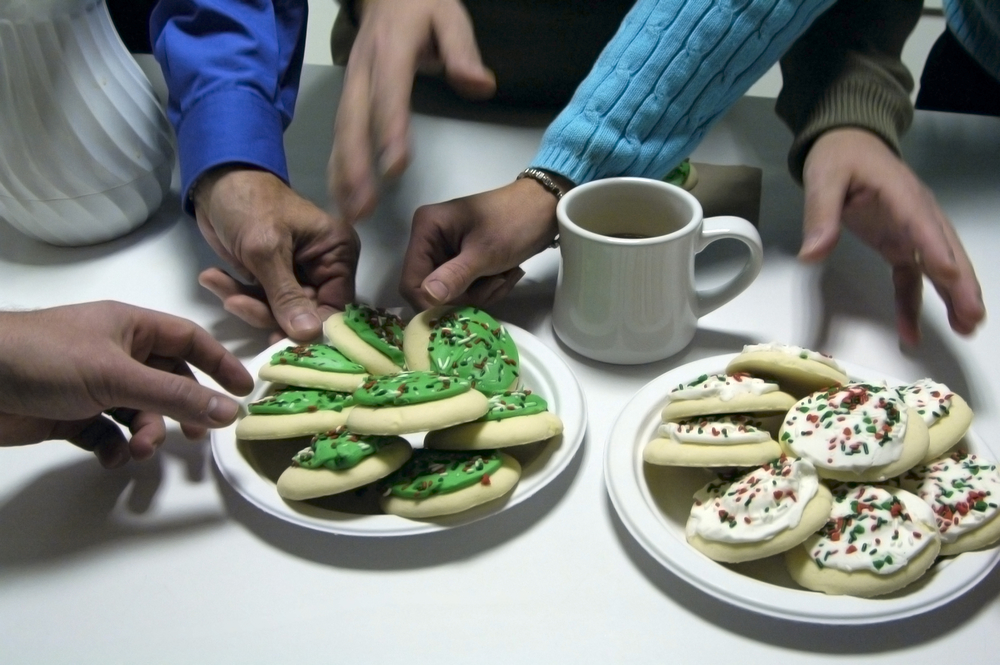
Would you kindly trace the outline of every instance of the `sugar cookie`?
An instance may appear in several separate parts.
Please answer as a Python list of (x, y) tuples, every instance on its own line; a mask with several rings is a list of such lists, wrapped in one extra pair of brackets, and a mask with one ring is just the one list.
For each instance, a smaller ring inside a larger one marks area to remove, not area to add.
[(503, 496), (512, 490), (520, 478), (520, 465), (513, 457), (497, 451), (466, 452), (419, 450), (406, 465), (386, 480), (381, 504), (384, 512), (414, 519), (428, 518), (461, 512)]
[(795, 402), (795, 398), (781, 390), (777, 384), (753, 377), (745, 373), (737, 373), (732, 375), (720, 374), (711, 375), (705, 374), (686, 384), (682, 384), (668, 393), (661, 415), (663, 421), (668, 421), (714, 414), (786, 412)]
[(847, 374), (839, 364), (829, 356), (797, 346), (775, 343), (744, 346), (743, 350), (727, 365), (726, 374), (745, 372), (754, 376), (775, 381), (785, 391), (797, 397), (802, 397), (815, 391), (845, 384), (849, 381)]
[(920, 578), (934, 562), (939, 552), (941, 541), (934, 524), (934, 516), (929, 507), (915, 495), (897, 488), (842, 484), (833, 489), (834, 502), (830, 517), (820, 532), (812, 535), (800, 546), (786, 553), (786, 565), (793, 579), (805, 588), (834, 595), (843, 594), (867, 598), (887, 594), (902, 588)]
[(746, 414), (726, 414), (722, 415), (704, 416), (663, 423), (657, 428), (657, 437), (647, 443), (642, 454), (645, 462), (658, 465), (712, 467), (727, 466), (758, 466), (782, 455), (782, 448), (772, 437), (760, 420)]
[(800, 400), (787, 414), (779, 435), (779, 442), (788, 453), (808, 459), (815, 465), (821, 477), (854, 482), (877, 482), (899, 475), (919, 463), (926, 454), (928, 443), (927, 427), (919, 416), (907, 406), (895, 389), (868, 384), (854, 383), (812, 394)]
[(400, 468), (410, 458), (412, 451), (410, 444), (401, 437), (364, 436), (349, 432), (342, 426), (336, 430), (314, 437), (309, 447), (299, 452), (293, 459), (292, 465), (279, 476), (277, 483), (278, 495), (289, 500), (303, 500), (336, 494), (363, 486), (385, 477)]
[(350, 360), (336, 348), (326, 344), (308, 344), (288, 347), (273, 354), (269, 364), (262, 366), (258, 372), (258, 377), (262, 380), (293, 386), (343, 392), (352, 392), (365, 380), (367, 373), (364, 367)]
[(441, 374), (452, 375), (468, 380), (472, 387), (488, 395), (497, 394), (514, 388), (518, 385), (520, 371), (518, 350), (508, 331), (488, 313), (475, 307), (440, 307), (427, 310), (415, 316), (405, 328), (403, 346), (408, 368), (414, 370), (432, 370)]
[(906, 403), (922, 417), (929, 430), (929, 445), (927, 453), (922, 461), (928, 463), (944, 454), (958, 443), (971, 425), (974, 413), (963, 398), (953, 392), (944, 384), (925, 378), (914, 383), (897, 388)]
[(937, 527), (942, 539), (941, 555), (952, 555), (992, 545), (1000, 539), (1000, 507), (1000, 472), (995, 464), (963, 451), (957, 451), (948, 456), (912, 470), (901, 478), (901, 486), (924, 500), (935, 513)]
[(368, 434), (405, 434), (440, 429), (477, 419), (486, 413), (489, 405), (486, 396), (470, 387), (468, 383), (461, 379), (423, 371), (405, 371), (391, 376), (372, 377), (353, 393), (355, 405), (347, 419), (347, 426), (351, 431)]
[(713, 560), (732, 563), (759, 559), (783, 552), (801, 543), (827, 521), (831, 505), (830, 491), (821, 484), (813, 466), (808, 461), (782, 456), (731, 481), (719, 480), (707, 484), (694, 495), (694, 502), (685, 528), (686, 538), (691, 545)]
[(305, 436), (333, 430), (345, 423), (347, 416), (353, 405), (353, 396), (349, 393), (292, 387), (279, 390), (248, 405), (248, 414), (237, 423), (236, 432), (237, 438), (248, 440), (281, 439)]
[(374, 308), (360, 304), (348, 304), (344, 312), (335, 313), (324, 322), (324, 332), (331, 342), (349, 358), (365, 367), (368, 372), (375, 375), (384, 375), (397, 373), (403, 370), (405, 363), (403, 351), (403, 320), (384, 309)]
[(549, 411), (545, 400), (530, 391), (509, 391), (489, 397), (489, 409), (485, 415), (474, 421), (439, 430), (428, 432), (424, 440), (425, 447), (437, 449), (460, 450), (479, 450), (500, 448), (542, 441), (562, 433), (564, 424), (557, 415)]

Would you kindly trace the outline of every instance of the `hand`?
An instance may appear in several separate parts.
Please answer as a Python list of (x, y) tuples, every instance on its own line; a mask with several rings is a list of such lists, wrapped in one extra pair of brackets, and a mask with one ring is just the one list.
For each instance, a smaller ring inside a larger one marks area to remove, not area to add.
[(804, 235), (799, 259), (812, 262), (825, 258), (837, 243), (841, 223), (880, 253), (892, 265), (898, 332), (902, 342), (913, 345), (920, 340), (919, 317), (922, 295), (922, 275), (926, 274), (947, 306), (950, 325), (958, 334), (971, 334), (986, 315), (981, 290), (972, 265), (952, 225), (938, 205), (932, 193), (916, 176), (875, 134), (859, 129), (838, 129), (826, 133), (815, 142), (806, 159), (803, 175), (805, 194)]
[(533, 180), (523, 179), (495, 190), (419, 208), (414, 216), (410, 240), (404, 259), (400, 288), (401, 293), (417, 311), (445, 303), (468, 304), (485, 307), (505, 297), (523, 275), (518, 264), (547, 248), (557, 234), (555, 197)]
[(475, 99), (491, 98), (496, 88), (495, 76), (482, 63), (470, 18), (459, 0), (366, 0), (359, 3), (360, 25), (346, 68), (342, 95), (334, 128), (334, 143), (329, 165), (330, 188), (343, 214), (351, 221), (369, 215), (377, 203), (376, 180), (373, 173), (375, 160), (380, 176), (395, 177), (402, 173), (409, 160), (409, 106), (414, 77), (417, 71), (429, 72), (442, 71), (452, 87), (463, 96)]
[[(0, 432), (0, 446), (18, 445), (63, 438), (94, 452), (105, 467), (116, 467), (132, 459), (142, 460), (151, 457), (165, 437), (164, 415), (179, 421), (185, 434), (191, 438), (204, 437), (205, 428), (226, 426), (237, 417), (238, 404), (228, 396), (199, 385), (187, 363), (202, 369), (224, 388), (240, 396), (250, 393), (254, 381), (239, 361), (197, 325), (181, 318), (113, 302), (99, 302), (28, 312), (0, 312)], [(105, 414), (128, 426), (131, 436), (129, 440)]]
[(322, 321), (354, 299), (354, 278), (360, 247), (358, 235), (351, 226), (327, 214), (297, 194), (280, 179), (268, 172), (227, 166), (214, 171), (198, 185), (195, 194), (195, 206), (198, 225), (211, 247), (245, 279), (256, 286), (246, 286), (217, 268), (206, 269), (199, 277), (200, 283), (221, 299), (226, 310), (257, 327), (279, 329), (296, 341), (309, 341), (320, 334)]

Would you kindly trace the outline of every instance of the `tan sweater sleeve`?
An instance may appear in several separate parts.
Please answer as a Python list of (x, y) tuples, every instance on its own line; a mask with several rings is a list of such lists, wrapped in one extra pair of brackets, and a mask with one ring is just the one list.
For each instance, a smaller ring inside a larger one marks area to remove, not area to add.
[(909, 95), (913, 88), (913, 77), (901, 60), (902, 47), (919, 19), (923, 0), (841, 0), (816, 20), (781, 60), (783, 86), (775, 110), (796, 136), (787, 157), (791, 175), (801, 184), (804, 161), (814, 141), (825, 132), (838, 127), (859, 127), (875, 133), (899, 154), (899, 139), (912, 122), (913, 110)]

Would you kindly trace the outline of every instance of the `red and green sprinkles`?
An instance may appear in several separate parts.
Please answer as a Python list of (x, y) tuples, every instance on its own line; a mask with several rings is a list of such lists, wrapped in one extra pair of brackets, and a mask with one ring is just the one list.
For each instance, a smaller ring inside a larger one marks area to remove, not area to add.
[(877, 486), (845, 483), (832, 488), (834, 501), (830, 519), (805, 545), (816, 565), (821, 568), (829, 567), (847, 572), (866, 570), (880, 574), (890, 574), (902, 568), (934, 538), (929, 526), (918, 516), (911, 515), (913, 507), (903, 502), (898, 494)]
[(521, 416), (534, 415), (548, 410), (548, 405), (544, 399), (528, 390), (522, 391), (509, 391), (491, 396), (489, 400), (489, 410), (480, 420), (496, 421)]
[(465, 306), (448, 312), (430, 322), (431, 328), (428, 349), (432, 368), (443, 374), (449, 374), (468, 380), (474, 388), (485, 394), (490, 395), (505, 391), (515, 384), (519, 375), (519, 355), (516, 345), (507, 330), (489, 314), (475, 307)]
[(332, 411), (339, 412), (353, 404), (353, 398), (351, 394), (324, 390), (299, 388), (294, 387), (280, 390), (270, 395), (255, 401), (248, 405), (249, 413), (255, 415), (292, 415), (322, 411)]
[(944, 542), (954, 542), (960, 535), (976, 528), (996, 515), (1000, 501), (1000, 473), (996, 465), (964, 451), (957, 451), (928, 465), (912, 470), (902, 477), (901, 484), (904, 488), (916, 494), (930, 506), (935, 515), (936, 524)]
[(352, 394), (357, 405), (375, 407), (400, 406), (431, 402), (465, 393), (472, 388), (467, 382), (457, 377), (442, 375), (427, 371), (406, 371), (395, 375), (370, 377)]
[(392, 362), (401, 367), (406, 363), (403, 351), (403, 332), (404, 324), (401, 318), (381, 308), (373, 308), (366, 305), (353, 303), (346, 306), (343, 317), (344, 324), (353, 331), (365, 342), (388, 357)]
[(896, 389), (907, 405), (920, 415), (928, 426), (932, 425), (938, 420), (949, 414), (954, 394), (943, 384), (926, 378), (911, 384)]
[(388, 443), (398, 439), (394, 437), (361, 435), (349, 432), (343, 426), (333, 431), (318, 435), (312, 439), (309, 447), (301, 451), (292, 458), (293, 466), (314, 470), (323, 468), (331, 470), (343, 470), (353, 468), (366, 458), (374, 455)]
[(364, 367), (348, 359), (337, 349), (330, 345), (316, 343), (318, 344), (291, 346), (276, 353), (271, 357), (270, 365), (286, 365), (326, 372), (356, 374), (366, 373)]
[(387, 480), (383, 494), (411, 500), (421, 500), (435, 495), (451, 493), (479, 484), (491, 485), (490, 478), (504, 465), (498, 451), (467, 452), (451, 451), (435, 451), (424, 449), (416, 451), (413, 457)]

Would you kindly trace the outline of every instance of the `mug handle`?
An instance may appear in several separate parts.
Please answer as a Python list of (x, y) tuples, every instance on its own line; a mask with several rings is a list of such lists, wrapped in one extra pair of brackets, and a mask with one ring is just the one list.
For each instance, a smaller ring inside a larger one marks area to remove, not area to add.
[(696, 253), (703, 251), (709, 244), (722, 239), (735, 239), (744, 243), (750, 251), (750, 258), (739, 273), (729, 281), (713, 288), (696, 291), (695, 311), (699, 318), (733, 299), (748, 287), (758, 275), (762, 267), (763, 255), (762, 243), (757, 229), (747, 220), (733, 216), (718, 216), (704, 219)]

